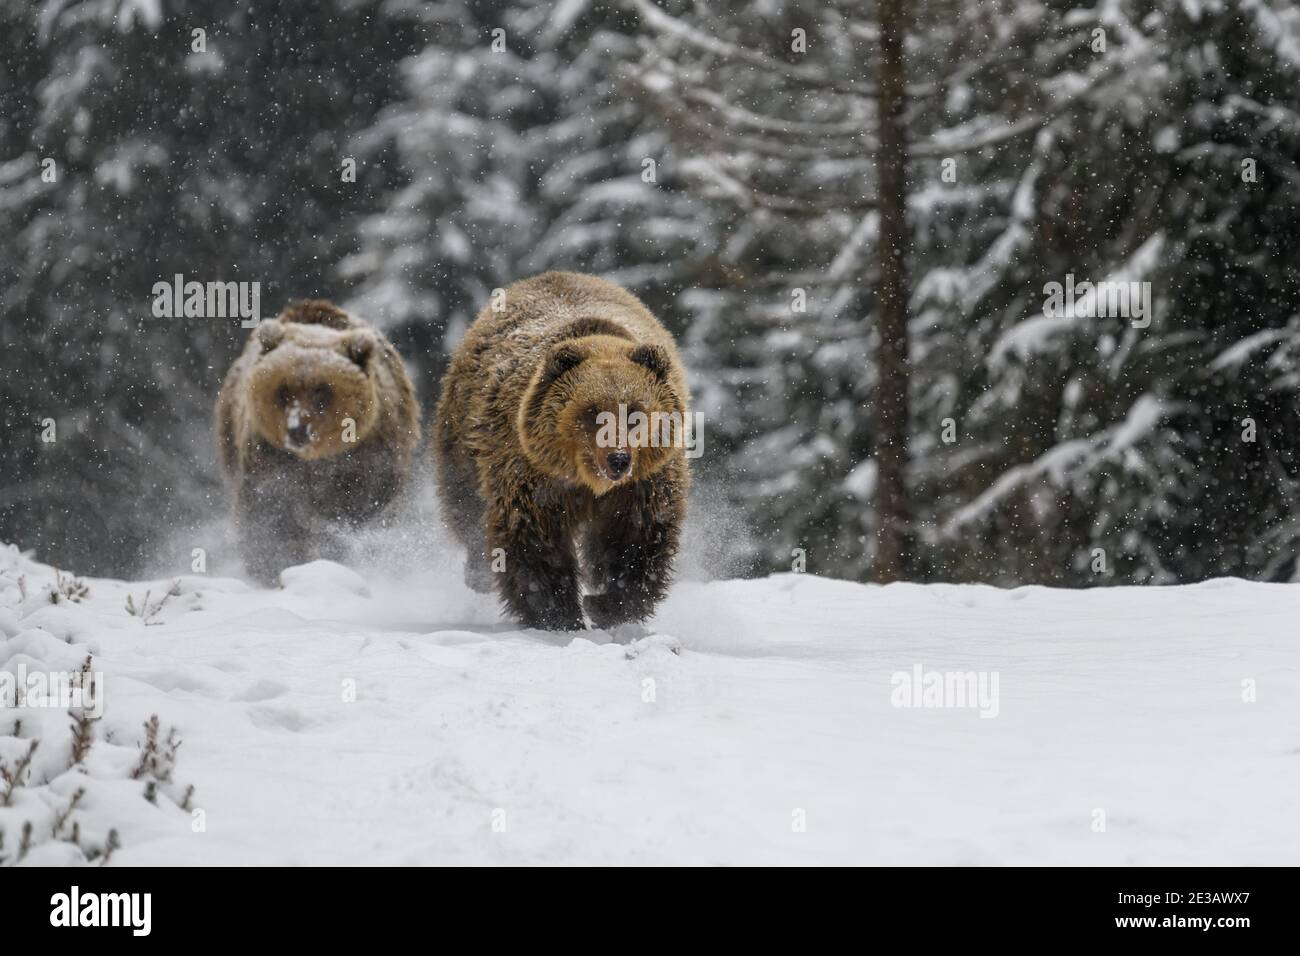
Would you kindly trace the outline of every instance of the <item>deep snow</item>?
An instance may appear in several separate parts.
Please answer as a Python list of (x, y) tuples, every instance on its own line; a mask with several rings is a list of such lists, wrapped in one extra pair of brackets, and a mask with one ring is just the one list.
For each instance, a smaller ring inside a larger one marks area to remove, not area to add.
[[(1291, 864), (1300, 863), (1300, 641), (1300, 587), (1223, 580), (1185, 587), (1006, 591), (980, 586), (867, 586), (800, 574), (678, 585), (645, 638), (522, 633), (500, 619), (493, 601), (463, 589), (450, 561), (401, 575), (375, 565), (361, 574), (324, 561), (287, 571), (282, 590), (259, 590), (233, 578), (186, 575), (151, 627), (125, 611), (126, 596), (161, 595), (173, 579), (132, 583), (92, 579), (81, 603), (49, 603), (54, 572), (11, 549), (0, 551), (0, 669), (76, 667), (89, 652), (106, 679), (106, 709), (88, 767), (23, 794), (0, 817), (11, 837), (24, 818), (41, 828), (80, 781), (88, 792), (76, 814), (85, 834), (121, 831), (115, 864), (474, 863)], [(919, 664), (928, 670), (997, 672), (998, 716), (987, 720), (974, 710), (893, 707), (891, 676)], [(193, 833), (191, 815), (166, 798), (151, 806), (127, 774), (142, 721), (155, 712), (182, 737), (172, 797), (192, 783), (207, 829)], [(68, 744), (65, 713), (27, 711), (23, 735), (48, 737), (35, 777), (57, 774)], [(67, 844), (45, 843), (25, 863), (65, 862), (76, 857)], [(0, 737), (0, 757), (12, 757), (21, 743)], [(1243, 702), (1244, 680), (1254, 680), (1258, 701)], [(0, 734), (10, 733), (13, 716), (0, 711)], [(1097, 808), (1105, 812), (1105, 832), (1094, 832)]]

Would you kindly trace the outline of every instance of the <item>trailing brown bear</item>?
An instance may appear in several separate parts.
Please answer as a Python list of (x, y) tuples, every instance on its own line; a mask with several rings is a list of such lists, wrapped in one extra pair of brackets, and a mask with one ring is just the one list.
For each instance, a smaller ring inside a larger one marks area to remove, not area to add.
[(690, 476), (683, 442), (635, 440), (634, 430), (609, 429), (611, 416), (660, 415), (684, 424), (690, 403), (681, 362), (671, 336), (637, 298), (618, 286), (588, 275), (556, 272), (517, 282), (504, 291), (504, 299), (484, 307), (458, 348), (445, 378), (435, 421), (435, 451), (444, 516), (469, 553), (465, 579), (478, 590), (488, 590), (493, 582), (507, 607), (525, 626), (556, 630), (584, 628), (584, 610), (597, 628), (648, 618), (667, 590), (684, 517)]
[(232, 492), (241, 546), (250, 575), (272, 581), (283, 567), (320, 557), (340, 557), (338, 532), (376, 516), (395, 496), (410, 474), (420, 428), (418, 403), (397, 350), (370, 325), (322, 300), (307, 300), (288, 306), (277, 319), (260, 322), (226, 377), (216, 403), (217, 444), (222, 466)]

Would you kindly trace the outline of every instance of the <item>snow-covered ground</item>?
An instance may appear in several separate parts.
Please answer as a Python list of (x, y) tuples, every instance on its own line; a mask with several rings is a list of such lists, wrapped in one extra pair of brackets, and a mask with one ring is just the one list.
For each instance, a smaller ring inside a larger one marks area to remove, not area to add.
[[(63, 711), (25, 712), (22, 737), (43, 736), (29, 783), (0, 814), (11, 851), (23, 819), (43, 834), (79, 785), (87, 791), (72, 814), (86, 843), (118, 828), (117, 864), (749, 863), (1014, 864), (1294, 864), (1300, 861), (1300, 587), (1225, 580), (1181, 588), (1005, 591), (979, 586), (866, 586), (804, 575), (677, 585), (646, 637), (523, 633), (499, 619), (494, 602), (463, 589), (451, 560), (403, 573), (319, 563), (286, 571), (283, 590), (259, 590), (233, 578), (186, 575), (149, 625), (124, 607), (166, 593), (173, 579), (129, 583), (91, 578), (82, 600), (50, 602), (54, 572), (11, 549), (0, 550), (0, 670), (76, 668), (88, 653), (104, 676), (106, 709), (84, 769), (67, 772), (68, 720)], [(974, 671), (997, 681), (996, 717), (971, 708), (899, 708), (894, 674)], [(139, 798), (144, 783), (129, 776), (150, 714), (182, 736), (174, 776), (155, 805)], [(25, 863), (79, 860), (68, 843), (36, 842)], [(11, 762), (27, 743), (0, 736), (0, 757)], [(179, 805), (189, 783), (204, 826)], [(0, 712), (0, 734), (11, 733), (13, 715)]]

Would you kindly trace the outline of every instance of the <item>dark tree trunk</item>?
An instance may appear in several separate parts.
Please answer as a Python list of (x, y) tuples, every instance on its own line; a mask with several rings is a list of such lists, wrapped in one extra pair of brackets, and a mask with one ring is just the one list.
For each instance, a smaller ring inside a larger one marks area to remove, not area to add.
[(877, 465), (877, 543), (872, 576), (881, 583), (898, 580), (908, 573), (912, 537), (910, 504), (906, 481), (909, 412), (908, 407), (909, 367), (906, 256), (910, 244), (906, 216), (906, 177), (907, 149), (903, 119), (906, 92), (904, 54), (907, 0), (879, 0), (878, 10), (881, 48), (878, 90), (878, 158), (880, 229), (879, 240), (879, 285), (875, 306), (878, 333), (877, 388), (875, 399), (875, 457)]

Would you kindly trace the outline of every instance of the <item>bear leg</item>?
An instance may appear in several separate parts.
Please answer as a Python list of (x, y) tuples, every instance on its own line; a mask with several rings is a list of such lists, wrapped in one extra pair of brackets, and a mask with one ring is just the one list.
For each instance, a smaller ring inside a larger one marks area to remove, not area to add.
[(277, 492), (277, 484), (270, 482), (249, 482), (240, 492), (236, 518), (240, 545), (248, 576), (268, 586), (277, 584), (280, 571), (287, 567), (303, 563), (311, 558), (311, 534), (301, 522), (292, 503)]
[(502, 548), (505, 570), (495, 574), (499, 594), (509, 610), (525, 627), (557, 631), (584, 629), (578, 577), (578, 566), (568, 527), (537, 512), (533, 503), (526, 498), (493, 507), (487, 518), (488, 549)]
[(467, 586), (478, 593), (491, 593), (495, 586), (494, 576), (489, 563), (484, 534), (484, 504), (478, 490), (479, 475), (471, 459), (461, 453), (453, 446), (444, 445), (437, 457), (438, 490), (443, 518), (455, 538), (466, 548), (466, 562), (464, 568), (464, 579)]
[(293, 529), (282, 526), (269, 526), (251, 521), (240, 521), (240, 543), (247, 573), (250, 578), (266, 586), (274, 586), (278, 581), (280, 570), (309, 561), (304, 541)]
[(606, 629), (631, 621), (642, 621), (651, 616), (670, 585), (673, 560), (677, 552), (685, 505), (683, 489), (670, 468), (648, 480), (612, 491), (598, 500), (595, 515), (583, 533), (583, 552), (593, 593), (584, 596), (583, 605), (594, 626)]

